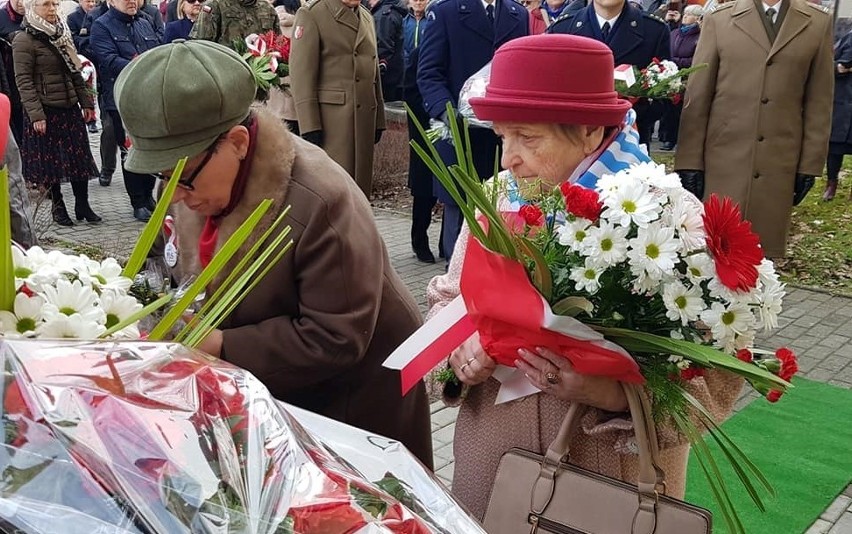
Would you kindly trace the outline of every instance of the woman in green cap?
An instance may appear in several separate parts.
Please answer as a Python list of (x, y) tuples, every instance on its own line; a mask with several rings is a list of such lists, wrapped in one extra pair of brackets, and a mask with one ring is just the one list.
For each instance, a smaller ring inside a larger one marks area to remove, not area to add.
[(421, 324), (421, 316), (411, 295), (391, 265), (367, 200), (342, 168), (335, 164), (322, 150), (291, 134), (280, 119), (263, 108), (251, 108), (256, 89), (249, 66), (231, 49), (206, 41), (187, 41), (160, 46), (138, 57), (121, 73), (116, 84), (117, 104), (133, 146), (124, 165), (133, 172), (170, 174), (179, 158), (189, 158), (174, 198), (181, 273), (197, 273), (264, 198), (274, 202), (259, 228), (266, 228), (288, 205), (292, 207), (284, 223), (291, 225), (295, 245), (243, 301), (221, 327), (203, 341), (202, 350), (253, 372), (276, 398), (332, 418), (403, 442), (427, 467), (432, 465), (429, 407), (422, 383), (402, 398), (398, 373), (381, 367), (383, 360)]

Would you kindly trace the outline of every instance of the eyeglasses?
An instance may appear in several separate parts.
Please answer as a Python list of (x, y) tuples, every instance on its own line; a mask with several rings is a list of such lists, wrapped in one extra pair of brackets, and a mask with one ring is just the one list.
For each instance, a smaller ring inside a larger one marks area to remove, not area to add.
[[(179, 178), (177, 186), (188, 191), (195, 191), (193, 183), (209, 162), (215, 153), (221, 136), (205, 151), (205, 155), (198, 166), (186, 180)], [(165, 181), (169, 181), (170, 177), (160, 173), (153, 175), (158, 179)]]
[(203, 0), (184, 0), (185, 3), (192, 4), (201, 4), (205, 1)]

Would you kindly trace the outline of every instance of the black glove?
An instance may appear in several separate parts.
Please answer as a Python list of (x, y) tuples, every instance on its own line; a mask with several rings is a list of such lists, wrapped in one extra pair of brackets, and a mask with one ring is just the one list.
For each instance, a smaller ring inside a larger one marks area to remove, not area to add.
[(375, 131), (375, 139), (374, 144), (378, 144), (380, 141), (382, 137), (383, 133), (384, 130), (378, 129), (376, 130)]
[(797, 174), (796, 176), (794, 188), (793, 205), (796, 206), (800, 204), (814, 185), (815, 181), (815, 177), (811, 175)]
[(704, 171), (694, 170), (680, 170), (675, 172), (677, 172), (685, 189), (695, 195), (700, 201), (704, 194), (704, 186), (705, 178)]
[(322, 147), (323, 143), (323, 130), (314, 130), (316, 131), (305, 132), (301, 134), (301, 137), (307, 141), (317, 146)]

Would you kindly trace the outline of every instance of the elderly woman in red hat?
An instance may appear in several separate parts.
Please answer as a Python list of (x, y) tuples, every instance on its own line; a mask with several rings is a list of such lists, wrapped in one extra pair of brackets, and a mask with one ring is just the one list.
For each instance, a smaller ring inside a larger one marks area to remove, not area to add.
[[(614, 89), (614, 66), (612, 52), (603, 43), (582, 37), (563, 35), (538, 35), (513, 40), (496, 51), (485, 97), (470, 99), (478, 120), (491, 121), (503, 144), (501, 180), (516, 181), (521, 199), (503, 199), (501, 209), (511, 210), (528, 198), (568, 181), (592, 188), (602, 174), (611, 174), (649, 159), (633, 126), (635, 116), (628, 102), (619, 99)], [(553, 440), (572, 402), (589, 405), (571, 449), (571, 462), (588, 470), (635, 483), (638, 475), (638, 458), (631, 447), (632, 427), (623, 390), (616, 381), (603, 377), (579, 375), (564, 365), (564, 359), (554, 353), (521, 351), (519, 366), (535, 386), (547, 372), (559, 372), (559, 382), (536, 394), (495, 406), (499, 383), (492, 376), (497, 364), (480, 346), (477, 333), (449, 356), (448, 363), (464, 386), (462, 395), (451, 399), (445, 389), (445, 402), (461, 405), (454, 440), (455, 469), (452, 492), (478, 517), (483, 518), (500, 457), (513, 446), (542, 453)], [(683, 497), (688, 449), (687, 440), (669, 428), (660, 428), (661, 462), (667, 477), (667, 494)], [(734, 376), (711, 372), (691, 392), (720, 419), (729, 414), (742, 383)], [(428, 288), (431, 316), (457, 296), (469, 231), (464, 227), (447, 273), (432, 280)]]

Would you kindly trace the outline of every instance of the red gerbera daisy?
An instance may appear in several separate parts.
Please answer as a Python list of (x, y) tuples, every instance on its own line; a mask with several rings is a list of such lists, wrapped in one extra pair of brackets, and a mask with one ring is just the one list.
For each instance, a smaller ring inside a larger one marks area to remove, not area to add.
[(756, 287), (758, 279), (757, 267), (764, 258), (760, 245), (759, 237), (751, 231), (751, 223), (743, 220), (738, 206), (727, 196), (722, 201), (714, 193), (705, 205), (705, 213), (703, 217), (706, 234), (706, 242), (708, 250), (713, 258), (719, 280), (724, 286), (732, 290), (748, 291)]

